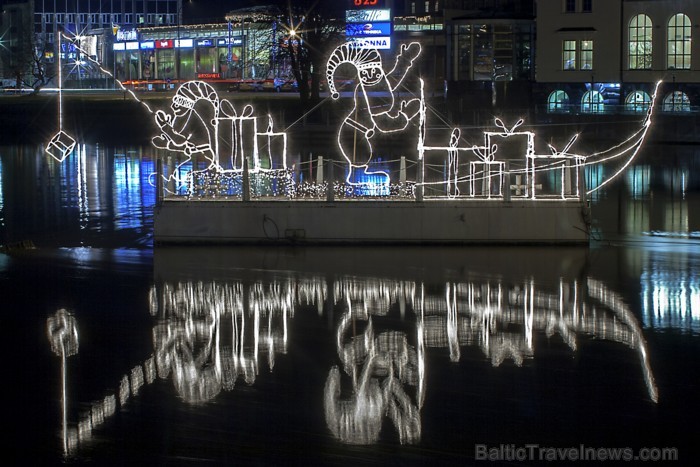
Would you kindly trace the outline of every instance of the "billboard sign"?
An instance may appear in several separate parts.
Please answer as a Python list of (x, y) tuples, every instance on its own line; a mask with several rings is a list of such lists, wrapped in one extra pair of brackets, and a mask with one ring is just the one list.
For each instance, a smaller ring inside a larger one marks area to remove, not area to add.
[(346, 23), (356, 23), (379, 22), (391, 22), (391, 9), (361, 9), (359, 10), (346, 10)]
[(363, 49), (373, 49), (386, 50), (391, 49), (391, 37), (388, 36), (384, 37), (360, 37), (350, 38), (349, 40), (355, 47)]
[(346, 24), (346, 37), (355, 37), (378, 36), (390, 36), (392, 27), (391, 22), (368, 22), (366, 23), (352, 23)]

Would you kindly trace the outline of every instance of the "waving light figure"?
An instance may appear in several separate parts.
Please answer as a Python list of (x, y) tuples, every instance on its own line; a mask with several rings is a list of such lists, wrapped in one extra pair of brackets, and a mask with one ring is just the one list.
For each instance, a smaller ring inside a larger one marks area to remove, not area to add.
[(389, 183), (389, 175), (384, 171), (369, 171), (369, 164), (374, 156), (371, 141), (378, 133), (390, 133), (403, 131), (420, 112), (421, 102), (419, 98), (397, 101), (397, 92), (413, 63), (421, 51), (419, 43), (402, 44), (393, 68), (388, 72), (384, 71), (381, 57), (377, 49), (362, 49), (351, 43), (345, 43), (336, 48), (331, 55), (327, 64), (327, 79), (332, 99), (337, 100), (341, 96), (334, 85), (334, 76), (337, 68), (343, 64), (350, 64), (356, 68), (358, 82), (353, 92), (353, 107), (343, 120), (339, 130), (337, 139), (340, 150), (349, 165), (347, 180), (348, 184), (360, 184), (355, 181), (354, 171), (359, 170), (365, 174), (385, 178), (385, 183)]

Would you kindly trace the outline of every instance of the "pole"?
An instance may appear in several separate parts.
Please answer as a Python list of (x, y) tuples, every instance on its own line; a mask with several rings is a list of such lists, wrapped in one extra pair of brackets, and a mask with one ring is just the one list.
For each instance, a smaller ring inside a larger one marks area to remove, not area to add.
[(406, 158), (405, 156), (401, 156), (400, 161), (400, 184), (405, 184), (406, 182)]
[(175, 71), (176, 73), (176, 84), (179, 85), (180, 75), (180, 28), (182, 21), (182, 0), (178, 0), (177, 26), (176, 30), (177, 32), (177, 40), (175, 44), (175, 55), (176, 67)]
[(334, 202), (334, 160), (328, 160), (327, 163), (328, 163), (327, 192), (327, 202)]
[(244, 157), (243, 162), (243, 166), (242, 189), (242, 200), (246, 202), (250, 200), (250, 179), (248, 159), (247, 157)]
[(323, 156), (318, 156), (317, 169), (316, 177), (316, 181), (317, 185), (322, 183), (324, 178), (323, 167)]
[(156, 206), (161, 206), (163, 199), (163, 161), (161, 157), (157, 157), (156, 178), (157, 176), (156, 183)]

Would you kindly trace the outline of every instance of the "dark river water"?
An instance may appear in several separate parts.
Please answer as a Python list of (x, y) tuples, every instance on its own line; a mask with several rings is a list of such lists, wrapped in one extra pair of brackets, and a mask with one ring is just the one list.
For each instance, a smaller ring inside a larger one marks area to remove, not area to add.
[(9, 364), (6, 374), (5, 465), (95, 464), (100, 465), (447, 465), (497, 464), (524, 465), (549, 460), (554, 466), (620, 456), (631, 461), (677, 457), (677, 466), (692, 463), (700, 430), (698, 394), (700, 379), (700, 186), (695, 148), (654, 146), (641, 161), (592, 200), (595, 240), (590, 247), (424, 247), (368, 248), (154, 247), (152, 239), (154, 189), (148, 182), (154, 167), (153, 149), (83, 146), (61, 164), (45, 156), (41, 147), (0, 147), (0, 308), (3, 312)]

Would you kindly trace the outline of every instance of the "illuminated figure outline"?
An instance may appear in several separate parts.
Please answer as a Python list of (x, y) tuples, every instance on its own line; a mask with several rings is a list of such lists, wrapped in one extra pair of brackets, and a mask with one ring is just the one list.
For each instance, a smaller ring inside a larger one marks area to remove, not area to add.
[[(548, 144), (551, 154), (540, 155), (534, 153), (534, 148), (528, 144), (528, 150), (525, 156), (527, 165), (525, 169), (507, 171), (502, 168), (493, 173), (489, 168), (488, 179), (496, 175), (502, 180), (504, 175), (511, 174), (517, 177), (524, 175), (529, 179), (525, 186), (525, 196), (534, 200), (539, 198), (535, 195), (535, 174), (544, 171), (561, 170), (563, 176), (564, 168), (561, 162), (567, 163), (568, 158), (576, 172), (575, 177), (580, 177), (579, 168), (591, 165), (600, 164), (629, 155), (612, 175), (586, 191), (585, 195), (590, 195), (617, 178), (635, 159), (640, 150), (650, 128), (658, 92), (662, 81), (657, 81), (645, 118), (640, 128), (624, 141), (607, 149), (584, 156), (567, 152), (578, 136), (574, 135), (564, 150), (560, 151)], [(449, 168), (447, 180), (439, 182), (425, 182), (421, 167), (421, 178), (414, 183), (419, 186), (433, 185), (437, 183), (446, 185), (447, 196), (452, 199), (460, 196), (458, 182), (469, 181), (473, 186), (477, 175), (473, 170), (482, 162), (500, 168), (501, 162), (492, 160), (498, 147), (489, 147), (488, 140), (486, 146), (459, 146), (458, 142), (460, 135), (453, 130), (449, 146), (425, 146), (426, 130), (426, 108), (423, 90), (424, 82), (420, 79), (420, 98), (402, 101), (402, 106), (409, 102), (412, 108), (414, 102), (418, 102), (419, 125), (417, 150), (419, 163), (425, 165), (425, 151), (444, 151), (447, 155)], [(233, 151), (231, 155), (233, 170), (225, 171), (218, 163), (218, 141), (209, 142), (209, 148), (201, 148), (204, 152), (211, 150), (212, 164), (206, 169), (192, 172), (204, 172), (209, 169), (214, 169), (218, 172), (240, 172), (234, 161), (238, 156), (238, 150), (240, 146), (242, 162), (244, 148), (239, 141), (235, 141), (236, 135), (241, 135), (242, 123), (241, 117), (246, 117), (247, 105), (239, 117), (230, 103), (222, 98), (219, 109), (224, 116), (211, 122), (216, 133), (221, 120), (232, 120), (238, 123), (238, 129), (232, 128), (234, 141), (230, 143)], [(45, 148), (46, 152), (61, 163), (75, 148), (75, 140), (62, 130), (62, 117), (60, 75), (59, 65), (59, 130)], [(269, 124), (266, 132), (259, 134), (255, 128), (255, 141), (253, 147), (253, 172), (272, 171), (261, 167), (258, 153), (257, 136), (266, 136), (268, 143), (268, 152), (272, 161), (271, 142), (274, 137), (284, 137), (283, 167), (286, 171), (286, 153), (287, 137), (285, 132), (273, 132), (272, 127), (272, 119), (268, 116)], [(83, 54), (87, 60), (98, 66), (101, 72), (113, 78), (120, 88), (133, 99), (142, 104), (149, 113), (155, 114), (148, 104), (141, 100), (108, 70), (95, 60), (71, 38), (62, 33), (58, 36), (73, 42), (73, 46)], [(469, 174), (461, 177), (458, 172), (459, 151), (472, 151), (480, 161), (474, 161)], [(365, 49), (347, 42), (346, 46), (359, 50), (369, 51), (368, 56), (376, 58), (364, 64), (363, 69), (372, 69), (387, 78), (381, 67), (376, 68), (377, 60), (381, 66), (381, 60), (376, 49)], [(514, 132), (515, 128), (520, 125), (521, 121), (511, 128), (506, 128), (498, 118), (495, 125), (500, 127), (506, 132), (485, 132), (507, 137), (530, 132)], [(389, 76), (397, 71), (403, 55), (414, 43), (408, 45), (402, 44), (394, 68), (389, 72)], [(401, 83), (420, 52), (420, 48), (418, 44), (418, 54), (408, 61), (405, 71), (392, 88), (396, 89)], [(332, 78), (328, 80), (332, 98), (336, 99), (340, 96), (335, 88), (331, 72), (326, 74)], [(175, 173), (169, 177), (163, 177), (167, 180), (171, 178), (181, 184), (185, 184), (191, 178), (191, 174), (182, 179)], [(333, 70), (342, 63), (352, 63), (347, 61), (340, 62), (338, 56), (332, 56), (327, 65), (334, 61)], [(542, 168), (534, 167), (537, 159), (550, 159)], [(565, 199), (581, 193), (567, 195), (563, 189), (558, 197)], [(378, 171), (377, 173), (389, 178), (385, 171)], [(516, 196), (520, 185), (516, 181)], [(391, 104), (395, 103), (393, 94), (391, 94)], [(496, 197), (504, 196), (501, 191)], [(473, 189), (469, 196), (475, 195)], [(363, 71), (358, 68), (358, 75)], [(487, 197), (491, 198), (490, 190)], [(54, 154), (58, 150), (58, 155)]]
[[(182, 84), (177, 90), (171, 102), (172, 115), (160, 109), (155, 112), (155, 121), (162, 134), (152, 138), (152, 145), (158, 149), (185, 154), (186, 159), (178, 164), (170, 175), (163, 178), (167, 181), (172, 179), (179, 185), (186, 186), (195, 174), (209, 172), (216, 174), (240, 174), (244, 169), (244, 161), (249, 150), (252, 157), (252, 167), (249, 172), (274, 172), (273, 166), (272, 143), (274, 138), (281, 138), (282, 144), (281, 167), (283, 171), (287, 171), (287, 132), (274, 132), (274, 124), (271, 116), (267, 115), (267, 126), (265, 131), (259, 133), (253, 106), (247, 103), (238, 114), (231, 102), (225, 99), (220, 99), (215, 89), (206, 82), (194, 80)], [(180, 168), (192, 161), (192, 156), (201, 154), (209, 162), (208, 166), (200, 170), (193, 168), (184, 178), (180, 178)], [(262, 168), (259, 140), (262, 136), (271, 169)], [(230, 147), (230, 161), (231, 169), (224, 169), (221, 163), (221, 151), (222, 147)]]
[[(334, 84), (334, 76), (337, 68), (343, 64), (351, 64), (356, 68), (358, 81), (353, 92), (353, 107), (346, 115), (337, 133), (337, 143), (343, 157), (348, 163), (347, 183), (351, 185), (361, 185), (367, 182), (353, 182), (353, 172), (359, 169), (367, 175), (377, 175), (386, 179), (384, 185), (389, 183), (390, 178), (388, 173), (382, 170), (370, 171), (369, 167), (374, 155), (374, 151), (371, 140), (377, 133), (393, 133), (405, 130), (409, 124), (420, 112), (423, 97), (400, 101), (397, 105), (398, 90), (421, 51), (421, 45), (416, 42), (401, 45), (393, 67), (388, 73), (384, 71), (381, 55), (376, 49), (358, 47), (356, 43), (348, 42), (337, 47), (328, 58), (326, 74), (332, 100), (337, 100), (341, 97)], [(354, 162), (358, 156), (363, 163)], [(363, 142), (366, 147), (360, 148), (359, 142)], [(359, 134), (361, 138), (355, 138)]]

